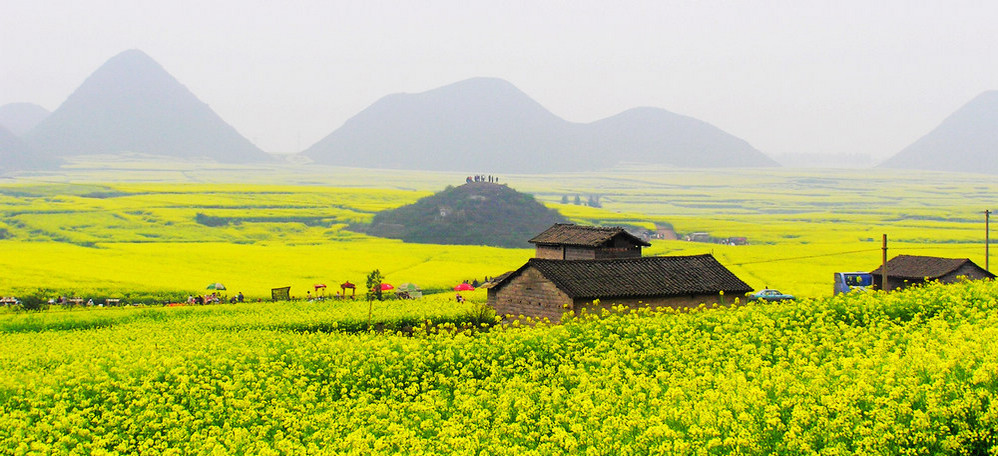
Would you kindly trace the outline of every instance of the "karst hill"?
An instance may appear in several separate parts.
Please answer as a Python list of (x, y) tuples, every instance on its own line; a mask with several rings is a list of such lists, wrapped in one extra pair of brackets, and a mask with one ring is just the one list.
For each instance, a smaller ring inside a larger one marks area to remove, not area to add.
[(40, 152), (58, 157), (129, 152), (188, 159), (207, 159), (225, 163), (267, 162), (273, 159), (241, 135), (150, 57), (139, 50), (129, 50), (111, 58), (91, 75), (59, 108), (25, 134), (25, 142)]
[(912, 144), (878, 166), (882, 168), (910, 169), (978, 173), (998, 174), (998, 161), (995, 156), (998, 149), (998, 91), (989, 91), (980, 94), (948, 117), (940, 125)]
[(57, 158), (44, 154), (40, 153), (24, 142), (16, 135), (6, 128), (0, 125), (0, 173), (4, 173), (16, 171), (57, 167), (60, 162)]
[(509, 82), (495, 78), (473, 78), (421, 93), (388, 95), (349, 120), (342, 126), (302, 153), (316, 163), (350, 166), (407, 169), (461, 171), (480, 169), (479, 163), (489, 163), (492, 171), (508, 173), (568, 172), (608, 169), (622, 162), (686, 167), (770, 167), (778, 164), (743, 140), (705, 122), (657, 108), (637, 108), (591, 123), (570, 122), (555, 115)]
[(563, 223), (568, 221), (556, 211), (545, 207), (528, 194), (521, 193), (505, 185), (487, 182), (472, 182), (456, 187), (449, 187), (441, 192), (421, 199), (412, 204), (379, 213), (364, 230), (370, 235), (400, 239), (407, 242), (441, 244), (484, 245), (502, 247), (529, 247), (527, 240), (555, 223)]

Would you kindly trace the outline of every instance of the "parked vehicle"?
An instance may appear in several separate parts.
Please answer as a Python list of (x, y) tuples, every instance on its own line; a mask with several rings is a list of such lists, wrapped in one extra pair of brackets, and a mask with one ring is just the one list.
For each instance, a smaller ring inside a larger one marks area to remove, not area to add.
[(764, 289), (748, 295), (748, 301), (765, 301), (772, 302), (792, 300), (797, 299), (792, 295), (786, 294), (774, 289)]
[(873, 278), (872, 274), (863, 272), (836, 272), (834, 275), (834, 294), (865, 290), (873, 286)]

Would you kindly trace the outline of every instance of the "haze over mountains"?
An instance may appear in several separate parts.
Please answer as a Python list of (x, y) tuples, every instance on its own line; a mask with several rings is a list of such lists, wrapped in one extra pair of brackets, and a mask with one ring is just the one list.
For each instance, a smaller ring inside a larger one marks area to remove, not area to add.
[(5, 127), (0, 126), (0, 172), (7, 172), (19, 170), (49, 168), (57, 166), (60, 162), (58, 159), (44, 154), (39, 153), (26, 143), (18, 136)]
[(30, 103), (10, 103), (0, 107), (0, 126), (19, 136), (23, 135), (36, 126), (50, 114), (48, 110), (36, 104)]
[(998, 91), (987, 91), (979, 95), (947, 118), (936, 128), (878, 166), (884, 168), (913, 169), (998, 174)]
[(221, 162), (238, 163), (267, 161), (272, 158), (242, 136), (141, 50), (128, 50), (110, 59), (90, 76), (61, 106), (25, 135), (26, 142), (42, 153), (58, 156), (105, 154), (128, 152), (192, 159), (206, 158)]
[[(591, 123), (570, 122), (555, 115), (507, 81), (495, 78), (473, 78), (421, 93), (386, 95), (300, 154), (315, 163), (356, 167), (501, 173), (539, 173), (602, 170), (621, 163), (653, 164), (680, 167), (763, 167), (780, 165), (745, 141), (700, 120), (652, 107), (635, 108)], [(1, 106), (0, 169), (12, 170), (54, 166), (62, 157), (130, 152), (157, 156), (234, 163), (268, 162), (274, 158), (251, 143), (146, 54), (134, 49), (112, 57), (96, 71), (52, 114), (37, 105), (22, 102)], [(998, 174), (998, 90), (983, 93), (946, 119), (940, 126), (878, 166), (882, 167)], [(863, 167), (856, 157), (840, 157), (818, 167)], [(850, 166), (835, 166), (845, 160)]]
[(474, 78), (418, 94), (397, 94), (386, 96), (349, 120), (340, 128), (302, 153), (319, 164), (409, 169), (514, 172), (526, 173), (604, 169), (621, 162), (630, 162), (698, 167), (777, 166), (775, 162), (742, 140), (704, 122), (656, 108), (638, 108), (589, 124), (573, 123), (556, 116), (507, 81), (493, 78)]

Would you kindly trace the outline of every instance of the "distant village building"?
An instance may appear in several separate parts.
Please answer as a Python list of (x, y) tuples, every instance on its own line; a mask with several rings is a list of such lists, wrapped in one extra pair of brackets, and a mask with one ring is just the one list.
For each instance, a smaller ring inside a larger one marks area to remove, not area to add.
[(536, 246), (535, 258), (562, 260), (635, 258), (641, 257), (641, 248), (652, 245), (628, 232), (623, 227), (603, 227), (583, 226), (572, 224), (556, 224), (528, 241)]
[[(968, 259), (955, 259), (926, 256), (899, 255), (887, 262), (888, 282), (887, 290), (900, 289), (930, 281), (938, 281), (944, 283), (951, 283), (959, 281), (962, 276), (972, 280), (983, 279), (994, 279), (995, 275), (987, 271)], [(876, 289), (883, 289), (882, 276), (882, 266), (870, 272), (872, 273)]]
[(709, 233), (703, 232), (697, 232), (689, 234), (685, 237), (686, 241), (693, 242), (702, 242), (706, 243), (713, 242), (713, 238)]
[(656, 229), (652, 235), (653, 239), (670, 240), (678, 240), (679, 236), (673, 229), (669, 228), (656, 227)]
[(488, 302), (499, 315), (521, 315), (558, 321), (564, 312), (571, 311), (578, 314), (581, 310), (622, 305), (631, 307), (644, 306), (694, 307), (702, 303), (728, 304), (753, 289), (717, 261), (711, 254), (702, 255), (631, 258), (600, 260), (569, 260), (534, 258), (516, 270), (503, 276), (488, 286)]

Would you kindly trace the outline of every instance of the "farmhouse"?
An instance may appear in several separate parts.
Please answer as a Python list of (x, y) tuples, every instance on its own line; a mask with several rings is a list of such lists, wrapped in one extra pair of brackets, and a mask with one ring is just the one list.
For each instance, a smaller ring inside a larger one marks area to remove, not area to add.
[(528, 241), (536, 246), (535, 258), (562, 260), (633, 258), (641, 258), (641, 248), (652, 245), (630, 233), (621, 227), (597, 227), (558, 223)]
[(568, 260), (535, 258), (491, 284), (488, 290), (488, 303), (501, 315), (522, 315), (558, 321), (565, 311), (579, 312), (585, 308), (609, 307), (613, 305), (646, 306), (694, 307), (702, 303), (729, 304), (752, 289), (717, 261), (711, 254), (703, 255), (609, 259), (595, 260)]
[[(981, 279), (992, 279), (996, 277), (968, 259), (955, 259), (926, 256), (899, 255), (887, 262), (888, 282), (886, 290), (899, 289), (931, 281), (939, 281), (945, 283), (957, 282), (961, 276), (972, 280)], [(883, 265), (870, 272), (874, 279), (874, 285), (879, 289), (883, 289), (882, 272)]]

